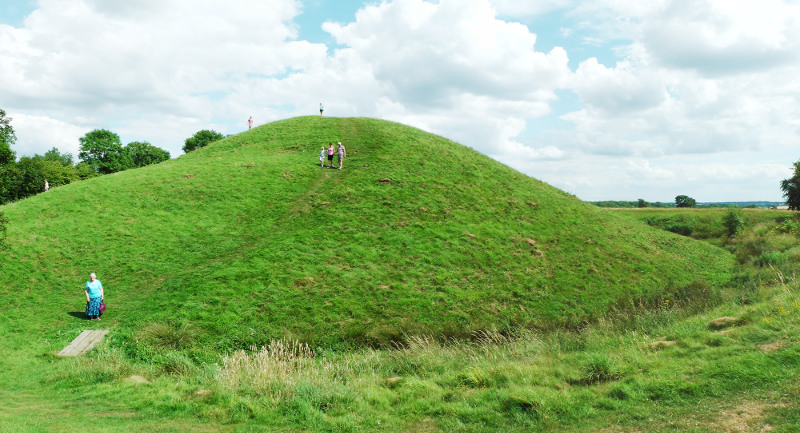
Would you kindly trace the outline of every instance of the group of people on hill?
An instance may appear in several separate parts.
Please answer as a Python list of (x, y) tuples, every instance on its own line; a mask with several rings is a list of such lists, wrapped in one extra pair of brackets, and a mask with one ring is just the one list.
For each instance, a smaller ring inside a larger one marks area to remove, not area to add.
[(346, 150), (344, 145), (340, 142), (337, 143), (338, 145), (336, 149), (334, 149), (333, 143), (329, 142), (327, 149), (323, 146), (321, 149), (319, 158), (320, 160), (321, 167), (325, 168), (325, 158), (327, 154), (328, 166), (329, 168), (333, 168), (333, 155), (336, 154), (339, 166), (338, 169), (341, 170), (343, 166), (343, 161), (346, 156)]
[[(338, 146), (334, 148), (333, 142), (329, 142), (327, 149), (323, 146), (321, 149), (319, 158), (321, 167), (325, 168), (325, 159), (327, 155), (328, 168), (333, 168), (333, 157), (336, 153), (338, 164), (339, 164), (338, 169), (341, 170), (343, 166), (343, 162), (346, 155), (346, 151), (345, 147), (341, 142), (337, 142)], [(252, 129), (253, 125), (253, 119), (251, 115), (247, 122), (248, 124), (248, 129)], [(324, 108), (322, 103), (320, 103), (319, 110), (321, 115), (323, 115)]]

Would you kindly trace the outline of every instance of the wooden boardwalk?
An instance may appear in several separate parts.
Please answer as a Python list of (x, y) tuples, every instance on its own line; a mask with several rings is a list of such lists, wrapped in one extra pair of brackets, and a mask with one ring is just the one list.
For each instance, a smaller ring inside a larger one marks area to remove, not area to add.
[(107, 330), (85, 330), (66, 347), (62, 351), (58, 353), (58, 356), (77, 356), (86, 353), (102, 340), (109, 331)]

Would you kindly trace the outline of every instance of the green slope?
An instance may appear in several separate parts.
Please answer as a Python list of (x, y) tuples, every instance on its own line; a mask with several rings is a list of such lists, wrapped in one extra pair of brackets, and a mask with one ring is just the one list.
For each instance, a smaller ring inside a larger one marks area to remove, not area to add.
[[(1, 208), (10, 220), (8, 244), (0, 263), (1, 332), (24, 336), (46, 336), (59, 348), (73, 337), (65, 331), (87, 327), (79, 318), (85, 301), (82, 287), (90, 271), (97, 272), (107, 291), (109, 313), (101, 324), (119, 336), (111, 344), (126, 345), (154, 322), (190, 323), (194, 347), (226, 349), (265, 344), (271, 338), (290, 337), (322, 345), (343, 343), (387, 343), (409, 332), (463, 337), (481, 328), (580, 326), (634, 300), (681, 288), (694, 281), (721, 283), (733, 263), (730, 255), (703, 243), (650, 228), (591, 205), (448, 140), (403, 125), (372, 119), (314, 117), (290, 119), (265, 125), (156, 166), (123, 172), (69, 185)], [(317, 160), (321, 145), (344, 141), (348, 154), (344, 170), (321, 169)]]

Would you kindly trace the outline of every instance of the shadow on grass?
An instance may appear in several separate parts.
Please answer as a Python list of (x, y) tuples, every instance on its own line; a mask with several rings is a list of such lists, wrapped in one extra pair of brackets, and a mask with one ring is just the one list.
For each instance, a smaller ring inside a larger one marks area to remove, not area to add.
[(77, 318), (83, 320), (88, 320), (88, 318), (85, 313), (86, 312), (81, 311), (79, 312), (72, 312), (66, 313), (69, 315), (73, 317), (73, 318)]

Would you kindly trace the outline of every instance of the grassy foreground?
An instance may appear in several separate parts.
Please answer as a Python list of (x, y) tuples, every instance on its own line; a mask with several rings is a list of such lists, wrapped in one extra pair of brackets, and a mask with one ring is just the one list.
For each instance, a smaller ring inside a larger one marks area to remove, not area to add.
[[(470, 341), (446, 341), (418, 335), (395, 349), (324, 350), (287, 340), (275, 340), (263, 347), (223, 354), (212, 364), (183, 363), (183, 368), (166, 370), (164, 365), (133, 361), (115, 344), (106, 344), (84, 358), (58, 359), (35, 343), (3, 339), (4, 347), (15, 341), (15, 357), (5, 358), (0, 380), (4, 385), (1, 396), (0, 431), (85, 431), (234, 432), (496, 432), (519, 431), (546, 432), (800, 432), (800, 406), (796, 405), (800, 384), (800, 284), (794, 276), (799, 261), (791, 260), (778, 264), (741, 263), (735, 284), (724, 289), (717, 306), (691, 314), (691, 306), (676, 308), (668, 298), (657, 310), (601, 321), (579, 331), (557, 330), (538, 332), (519, 330), (515, 333), (480, 332)], [(780, 222), (761, 222), (741, 233), (741, 239), (759, 235), (766, 248), (781, 249)], [(160, 333), (164, 345), (179, 346), (185, 329), (173, 327)], [(734, 319), (716, 329), (711, 322), (722, 316)], [(59, 340), (56, 331), (41, 338)], [(742, 243), (729, 243), (734, 254)]]
[[(798, 391), (800, 288), (795, 278), (797, 236), (791, 219), (754, 222), (735, 238), (716, 238), (712, 244), (650, 228), (639, 222), (587, 204), (446, 140), (400, 125), (365, 119), (299, 118), (264, 126), (164, 164), (78, 183), (2, 208), (10, 220), (8, 247), (0, 263), (0, 333), (0, 431), (327, 431), (355, 432), (610, 431), (799, 431), (800, 414), (793, 400)], [(82, 321), (81, 286), (89, 269), (97, 272), (109, 291), (110, 312), (100, 324)], [(90, 327), (112, 330), (106, 342), (87, 356), (67, 360), (53, 356), (82, 330)], [(320, 169), (317, 158), (320, 142), (342, 140), (349, 147), (345, 170)], [(737, 318), (724, 329), (709, 329), (709, 321), (725, 315)]]

